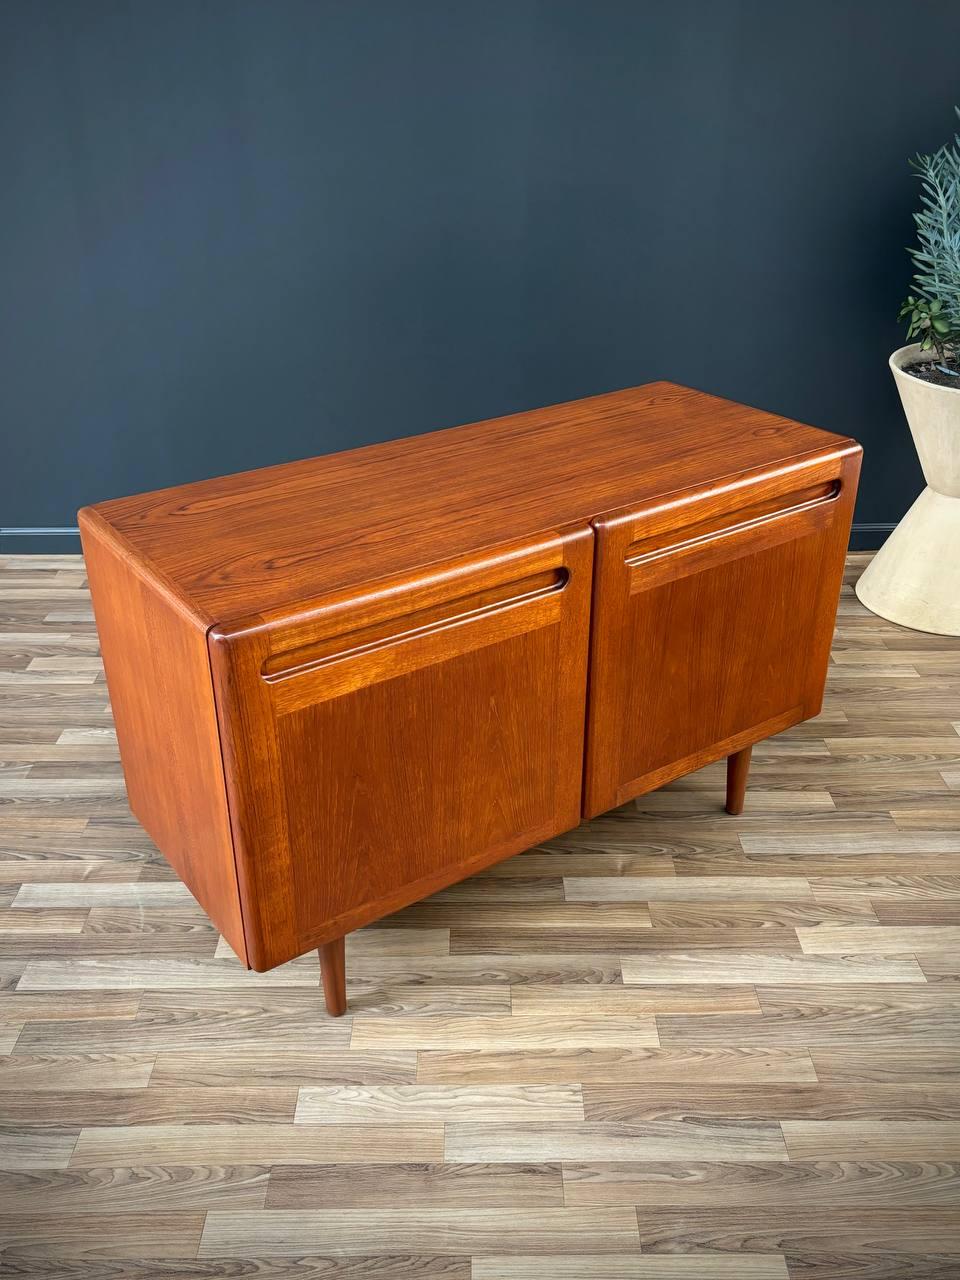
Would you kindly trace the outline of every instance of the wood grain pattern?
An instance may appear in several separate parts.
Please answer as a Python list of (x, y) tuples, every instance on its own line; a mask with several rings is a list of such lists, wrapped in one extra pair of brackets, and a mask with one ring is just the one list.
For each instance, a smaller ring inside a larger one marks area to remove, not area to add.
[(902, 1046), (892, 1049), (877, 1045), (869, 1049), (863, 1044), (855, 1042), (847, 1045), (827, 1048), (815, 1048), (810, 1051), (817, 1078), (823, 1081), (855, 1081), (885, 1083), (960, 1082), (960, 1057), (953, 1046)]
[[(21, 992), (19, 987), (0, 1001), (0, 1023), (10, 1021), (15, 1023), (52, 1021), (57, 1023), (70, 1020), (109, 1019), (133, 1019), (139, 1011), (141, 1000), (140, 992), (79, 993), (71, 999), (66, 1008), (60, 992), (31, 994), (27, 989)], [(30, 944), (25, 941), (18, 944), (22, 947)], [(40, 945), (50, 945), (45, 941)]]
[[(151, 1061), (150, 1084), (158, 1085), (190, 1086), (202, 1089), (218, 1085), (252, 1088), (276, 1088), (334, 1084), (373, 1086), (415, 1083), (417, 1071), (416, 1052), (364, 1053), (352, 1050), (286, 1050), (281, 1052), (250, 1047), (243, 1051), (160, 1052)], [(0, 1071), (0, 1088), (3, 1077)]]
[(3, 1113), (10, 1124), (32, 1125), (37, 1128), (100, 1125), (128, 1126), (166, 1124), (250, 1124), (292, 1122), (297, 1104), (297, 1091), (293, 1088), (211, 1088), (200, 1091), (181, 1088), (137, 1088), (127, 1089), (89, 1089), (75, 1088), (37, 1092), (26, 1090), (6, 1093), (2, 1098)]
[[(606, 902), (738, 902), (744, 900), (810, 900), (815, 896), (809, 882), (795, 877), (770, 877), (762, 880), (752, 876), (668, 876), (656, 877), (626, 874), (619, 876), (564, 877), (563, 884), (566, 901), (599, 903)], [(658, 794), (669, 795), (676, 793), (666, 791)]]
[(752, 744), (820, 712), (833, 625), (860, 464), (859, 453), (840, 448), (814, 463), (757, 479), (678, 494), (658, 505), (628, 506), (594, 521), (597, 539), (584, 812), (591, 817), (726, 755), (736, 762), (728, 781), (728, 801), (739, 811)]
[(370, 1049), (398, 1048), (499, 1050), (568, 1047), (579, 1048), (656, 1046), (659, 1042), (653, 1016), (595, 1014), (588, 1011), (574, 1016), (544, 1018), (540, 1016), (519, 1014), (502, 1017), (447, 1017), (383, 1018), (358, 1015), (354, 1018), (351, 1047)]
[(838, 904), (793, 901), (779, 902), (765, 900), (757, 902), (745, 901), (723, 904), (689, 902), (651, 904), (651, 924), (658, 929), (678, 929), (729, 928), (739, 930), (752, 927), (762, 931), (777, 926), (795, 927), (834, 926), (843, 925), (856, 927), (880, 923), (878, 909), (868, 901), (851, 900)]
[(567, 1163), (563, 1165), (564, 1199), (568, 1205), (634, 1204), (641, 1210), (649, 1207), (702, 1208), (728, 1209), (737, 1202), (786, 1208), (833, 1207), (956, 1206), (960, 1203), (959, 1164), (945, 1160), (873, 1159), (864, 1153), (851, 1160), (792, 1159), (788, 1162), (670, 1161)]
[(649, 1048), (645, 1049), (551, 1049), (543, 1052), (421, 1051), (418, 1056), (417, 1077), (419, 1081), (452, 1083), (573, 1082), (605, 1081), (615, 1083), (634, 1081), (641, 1083), (683, 1081), (773, 1082), (814, 1081), (818, 1078), (806, 1049), (722, 1048), (689, 1050)]
[(322, 1204), (326, 1208), (394, 1208), (399, 1204), (414, 1202), (425, 1208), (466, 1208), (563, 1207), (565, 1201), (560, 1164), (507, 1164), (423, 1163), (357, 1167), (346, 1180), (342, 1166), (335, 1164), (274, 1166), (270, 1173), (269, 1197), (266, 1206), (271, 1209), (310, 1209)]
[(520, 1254), (565, 1251), (583, 1253), (618, 1252), (638, 1245), (636, 1213), (616, 1207), (580, 1210), (548, 1208), (515, 1209), (507, 1215), (495, 1209), (407, 1208), (402, 1209), (266, 1210), (254, 1217), (223, 1211), (208, 1212), (199, 1251), (200, 1257), (243, 1258), (255, 1250), (279, 1257), (298, 1257), (326, 1249), (345, 1254), (396, 1250), (430, 1254), (487, 1252), (492, 1248)]
[[(51, 1214), (84, 1215), (77, 1224), (79, 1234), (88, 1214), (144, 1214), (185, 1210), (204, 1213), (209, 1208), (225, 1208), (249, 1211), (263, 1209), (271, 1170), (268, 1166), (252, 1165), (184, 1166), (145, 1165), (137, 1167), (112, 1166), (44, 1171), (34, 1168), (4, 1177), (2, 1188), (3, 1212), (12, 1216), (47, 1218)], [(133, 1257), (142, 1256), (138, 1248)]]
[(785, 1160), (787, 1156), (780, 1125), (773, 1121), (748, 1124), (680, 1120), (634, 1124), (586, 1122), (577, 1125), (520, 1123), (514, 1125), (447, 1123), (444, 1154), (447, 1161), (592, 1161), (696, 1158), (697, 1154), (706, 1159)]
[(464, 927), (451, 930), (450, 951), (457, 953), (476, 951), (495, 953), (512, 953), (517, 944), (518, 935), (522, 936), (524, 950), (547, 952), (565, 949), (571, 952), (597, 952), (605, 945), (613, 947), (625, 957), (631, 952), (636, 964), (640, 953), (650, 954), (690, 949), (697, 953), (708, 950), (735, 951), (751, 948), (756, 952), (787, 953), (800, 950), (796, 928), (771, 926), (760, 933), (754, 926), (720, 931), (713, 928), (664, 928), (640, 927), (603, 930), (599, 927), (523, 929), (501, 928), (482, 923), (476, 927)]
[(786, 1261), (780, 1254), (727, 1257), (715, 1254), (699, 1254), (694, 1258), (626, 1254), (617, 1255), (525, 1257), (497, 1256), (475, 1258), (471, 1280), (787, 1280)]
[(857, 1158), (853, 1151), (873, 1159), (940, 1160), (955, 1161), (960, 1159), (960, 1123), (953, 1121), (941, 1122), (904, 1120), (883, 1122), (851, 1120), (824, 1121), (810, 1120), (785, 1120), (782, 1125), (784, 1139), (791, 1157), (805, 1159), (848, 1160)]
[[(724, 816), (722, 761), (496, 866), (346, 940), (352, 1009), (336, 1023), (326, 1019), (315, 954), (258, 976), (210, 928), (201, 952), (190, 922), (203, 920), (116, 792), (115, 760), (99, 754), (111, 726), (105, 683), (57, 685), (70, 664), (51, 667), (30, 697), (0, 698), (0, 758), (38, 784), (0, 802), (0, 907), (9, 913), (87, 913), (96, 934), (13, 932), (0, 938), (0, 1203), (3, 1273), (27, 1280), (218, 1280), (235, 1273), (268, 1280), (572, 1280), (956, 1280), (960, 1264), (955, 1225), (960, 1204), (960, 965), (948, 909), (960, 895), (960, 845), (942, 765), (960, 708), (960, 641), (908, 634), (861, 611), (849, 589), (863, 559), (851, 560), (833, 652), (864, 655), (830, 668), (826, 713), (755, 751), (745, 813)], [(19, 670), (36, 658), (88, 654), (95, 640), (84, 586), (58, 587), (72, 598), (16, 601), (0, 621), (0, 651)], [(820, 906), (861, 949), (805, 952), (796, 930), (834, 928), (798, 914)], [(265, 1253), (262, 1212), (296, 1212), (292, 1242)], [(937, 918), (861, 922), (891, 906), (935, 906)], [(60, 569), (5, 560), (0, 577), (54, 578)], [(894, 666), (917, 673), (881, 686), (845, 672)], [(864, 950), (879, 927), (899, 947), (909, 939), (923, 950)], [(522, 1118), (525, 1108), (557, 1105), (566, 1119)], [(223, 1216), (198, 1258), (203, 1226), (210, 1214)], [(238, 1257), (205, 1252), (231, 1234)], [(90, 756), (49, 754), (57, 743)], [(57, 562), (77, 578), (77, 560)]]
[(4, 1240), (5, 1252), (28, 1251), (31, 1258), (83, 1258), (87, 1264), (94, 1259), (121, 1259), (144, 1256), (159, 1260), (195, 1256), (204, 1222), (203, 1213), (158, 1211), (154, 1213), (69, 1215), (0, 1217), (0, 1239)]
[[(732, 760), (727, 810), (739, 814), (752, 744), (820, 711), (830, 638), (860, 462), (856, 442), (663, 383), (338, 455), (99, 504), (79, 513), (131, 804), (241, 959), (261, 972), (318, 947), (328, 1012), (339, 1017), (345, 1009), (344, 935), (576, 825), (579, 820), (726, 754)], [(30, 653), (0, 673), (21, 692), (55, 681), (61, 697), (87, 698), (100, 673), (95, 654)], [(14, 601), (69, 601), (83, 575), (39, 576), (12, 587)], [(49, 798), (64, 815), (86, 795), (123, 804), (120, 773), (79, 780), (73, 801)], [(0, 778), (0, 791), (21, 802), (45, 793), (44, 760)], [(129, 927), (129, 917), (98, 917), (77, 926), (90, 934)], [(853, 670), (874, 680), (885, 668), (868, 664)], [(581, 465), (582, 438), (589, 437), (591, 466)], [(913, 663), (904, 661), (894, 673), (919, 678)], [(639, 905), (630, 913), (641, 927), (651, 921)], [(213, 852), (199, 854), (205, 827)], [(791, 949), (791, 937), (762, 941)]]
[(661, 934), (665, 944), (660, 954), (641, 957), (624, 955), (622, 965), (624, 983), (648, 984), (652, 982), (683, 983), (780, 983), (799, 985), (804, 983), (841, 984), (862, 982), (879, 983), (912, 983), (922, 980), (922, 971), (915, 957), (906, 953), (864, 957), (840, 952), (836, 958), (816, 955), (784, 954), (769, 955), (765, 952), (694, 950), (675, 953), (666, 949), (674, 930), (662, 930)]
[(665, 1047), (687, 1045), (781, 1047), (805, 1045), (809, 1048), (836, 1048), (859, 1036), (871, 1039), (880, 1047), (892, 1050), (898, 1046), (946, 1047), (955, 1043), (960, 1030), (960, 1020), (956, 1010), (944, 1012), (867, 1008), (853, 1016), (848, 1008), (827, 1008), (820, 1010), (800, 1011), (792, 1009), (765, 1012), (761, 1018), (721, 1014), (708, 1020), (679, 1015), (658, 1017), (659, 1034)]
[(583, 1102), (579, 1085), (542, 1084), (536, 1085), (472, 1085), (468, 1086), (415, 1084), (399, 1086), (321, 1086), (300, 1088), (296, 1111), (296, 1122), (308, 1124), (390, 1123), (396, 1120), (416, 1124), (492, 1122), (496, 1123), (580, 1121), (584, 1118)]
[(443, 1159), (443, 1126), (359, 1125), (245, 1124), (178, 1124), (82, 1128), (69, 1160), (71, 1167), (96, 1167), (113, 1163), (129, 1165), (152, 1165), (159, 1161), (187, 1165), (198, 1163), (230, 1164), (323, 1162), (372, 1164), (411, 1161), (435, 1161)]
[(77, 1143), (78, 1134), (76, 1130), (62, 1132), (21, 1127), (7, 1131), (0, 1131), (0, 1171), (63, 1169), (67, 1167)]
[[(209, 674), (206, 629), (166, 584), (147, 577), (129, 543), (97, 514), (88, 510), (80, 513), (80, 528), (103, 651), (130, 806), (219, 929), (241, 957), (245, 955), (244, 927), (237, 893), (233, 843), (227, 809), (219, 733)], [(149, 661), (149, 678), (145, 678), (144, 663)]]
[(154, 1056), (144, 1054), (36, 1055), (0, 1056), (0, 1090), (18, 1090), (107, 1089), (142, 1089), (148, 1085), (154, 1069)]
[(782, 1120), (960, 1120), (960, 1089), (953, 1085), (879, 1084), (832, 1085), (819, 1082), (815, 1084), (747, 1084), (723, 1085), (699, 1083), (692, 1089), (689, 1085), (588, 1083), (583, 1086), (583, 1114), (588, 1121), (618, 1121), (629, 1124), (658, 1120), (713, 1117), (751, 1121), (767, 1118)]
[(956, 1251), (960, 1244), (960, 1230), (954, 1210), (935, 1208), (834, 1210), (822, 1208), (815, 1213), (799, 1215), (789, 1206), (778, 1211), (770, 1206), (755, 1209), (747, 1206), (738, 1210), (701, 1208), (693, 1212), (668, 1208), (647, 1210), (642, 1216), (640, 1232), (643, 1249), (652, 1252), (691, 1252), (702, 1250), (769, 1253), (779, 1249), (789, 1254), (809, 1251), (828, 1256), (836, 1250), (877, 1256), (890, 1251), (919, 1255), (920, 1266), (925, 1255)]
[(960, 926), (956, 927), (893, 927), (885, 926), (876, 929), (815, 927), (797, 929), (797, 935), (805, 953), (815, 955), (872, 953), (890, 955), (900, 952), (918, 954), (927, 951), (960, 951)]
[(641, 987), (611, 985), (600, 988), (586, 986), (572, 987), (528, 984), (517, 988), (512, 997), (512, 1013), (544, 1016), (555, 1015), (561, 1017), (584, 1012), (617, 1014), (714, 1013), (761, 1013), (760, 1006), (753, 986), (703, 987), (662, 985)]
[[(406, 1280), (470, 1280), (470, 1256), (432, 1256), (401, 1254), (339, 1256), (334, 1263), (337, 1280), (394, 1280), (399, 1273)], [(4, 1260), (6, 1273), (30, 1280), (46, 1277), (52, 1280), (90, 1280), (91, 1263), (88, 1259), (52, 1258), (37, 1257), (29, 1248), (5, 1251)], [(287, 1280), (302, 1269), (300, 1260), (258, 1257), (242, 1264), (247, 1274), (256, 1276), (258, 1280)], [(175, 1274), (185, 1280), (221, 1280), (229, 1263), (222, 1259), (200, 1259), (192, 1257), (174, 1259)], [(124, 1280), (156, 1280), (157, 1274), (170, 1265), (166, 1259), (125, 1260), (121, 1263), (109, 1263), (108, 1275), (120, 1274)], [(303, 1265), (315, 1274), (329, 1268), (329, 1256), (314, 1256), (303, 1260)]]
[[(382, 578), (571, 523), (587, 521), (599, 513), (752, 470), (761, 472), (821, 454), (826, 444), (849, 449), (852, 443), (785, 419), (662, 382), (511, 416), (323, 457), (101, 503), (97, 509), (209, 623), (240, 618), (368, 583), (373, 562)], [(592, 465), (583, 467), (584, 432), (589, 432)]]
[[(459, 559), (430, 575), (382, 581), (365, 596), (334, 599), (283, 622), (221, 625), (211, 631), (211, 658), (223, 739), (249, 959), (255, 969), (268, 969), (574, 825), (579, 821), (593, 538), (585, 525), (498, 550), (480, 561)], [(278, 662), (294, 664), (270, 676)]]

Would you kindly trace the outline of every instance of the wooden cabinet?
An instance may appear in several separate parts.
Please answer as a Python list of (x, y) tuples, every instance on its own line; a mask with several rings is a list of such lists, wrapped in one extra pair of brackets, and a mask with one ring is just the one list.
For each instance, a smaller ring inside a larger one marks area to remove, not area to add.
[(109, 502), (80, 512), (81, 530), (131, 807), (245, 964), (261, 971), (319, 947), (330, 1012), (344, 1009), (344, 934), (714, 758), (732, 757), (728, 806), (741, 804), (750, 744), (818, 711), (859, 468), (860, 448), (850, 440), (663, 383), (386, 444)]

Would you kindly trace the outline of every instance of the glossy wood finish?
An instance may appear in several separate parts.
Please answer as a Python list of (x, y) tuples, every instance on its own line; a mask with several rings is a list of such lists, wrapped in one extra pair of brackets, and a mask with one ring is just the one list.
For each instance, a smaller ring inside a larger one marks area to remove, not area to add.
[(773, 472), (677, 494), (655, 506), (603, 517), (595, 522), (597, 540), (584, 813), (591, 817), (722, 756), (731, 754), (819, 712), (833, 622), (859, 474), (860, 451), (850, 447)]
[(727, 757), (726, 803), (725, 807), (728, 814), (736, 816), (742, 813), (745, 801), (748, 776), (753, 746), (749, 746)]
[[(740, 1280), (953, 1280), (959, 1274), (960, 964), (951, 920), (960, 891), (960, 640), (905, 632), (867, 613), (851, 593), (864, 559), (849, 565), (822, 714), (756, 746), (744, 815), (724, 815), (721, 760), (349, 936), (350, 1010), (327, 1019), (315, 954), (260, 975), (246, 972), (129, 811), (79, 558), (0, 561), (0, 1008), (0, 1219), (4, 1274), (38, 1280), (205, 1280), (239, 1274), (263, 1280)], [(802, 949), (795, 931), (829, 924), (845, 933), (843, 952)]]
[[(81, 513), (106, 659), (136, 811), (165, 848), (172, 791), (184, 773), (173, 863), (249, 966), (264, 972), (576, 825), (579, 820), (816, 713), (821, 695), (832, 619), (860, 459), (854, 442), (667, 384), (657, 384), (404, 441), (107, 503)], [(124, 576), (132, 573), (192, 637), (189, 657), (134, 599), (134, 622), (114, 623), (113, 611), (130, 612)], [(159, 732), (152, 735), (151, 704), (188, 662), (187, 697), (156, 708)], [(178, 719), (197, 706), (197, 724), (183, 749), (173, 742)], [(207, 791), (220, 826), (212, 853), (205, 848)], [(337, 963), (331, 958), (332, 1006), (339, 1007)]]
[(112, 697), (115, 724), (131, 808), (238, 955), (246, 958), (246, 945), (226, 799), (219, 733), (210, 674), (206, 630), (137, 560), (96, 512), (87, 510), (79, 515), (84, 555), (99, 625), (99, 636)]
[(592, 556), (590, 530), (578, 529), (525, 545), (502, 548), (482, 560), (456, 562), (424, 578), (383, 582), (360, 599), (347, 594), (298, 618), (212, 631), (211, 647), (244, 903), (248, 958), (255, 969), (267, 969), (574, 825), (579, 821)]
[(382, 444), (97, 504), (99, 513), (199, 619), (211, 626), (288, 608), (298, 612), (306, 602), (412, 572), (572, 525), (584, 525), (603, 513), (663, 502), (664, 496), (777, 469), (852, 446), (852, 442), (783, 418), (662, 381), (607, 394)]

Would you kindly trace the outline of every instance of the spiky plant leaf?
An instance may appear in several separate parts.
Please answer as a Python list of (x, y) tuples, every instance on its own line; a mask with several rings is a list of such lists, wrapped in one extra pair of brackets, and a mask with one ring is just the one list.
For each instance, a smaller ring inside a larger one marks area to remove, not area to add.
[(918, 234), (918, 247), (911, 251), (916, 270), (914, 279), (917, 292), (931, 303), (931, 311), (937, 313), (942, 310), (955, 328), (960, 329), (960, 135), (955, 135), (952, 143), (946, 144), (931, 156), (918, 156), (913, 163), (921, 179), (923, 191), (921, 209), (914, 215)]
[(934, 347), (942, 360), (948, 348), (960, 347), (960, 134), (955, 134), (953, 140), (929, 156), (918, 155), (912, 164), (921, 182), (921, 208), (914, 214), (918, 244), (910, 252), (914, 267), (913, 292), (902, 305), (898, 318), (908, 320), (908, 339), (920, 338), (924, 351)]

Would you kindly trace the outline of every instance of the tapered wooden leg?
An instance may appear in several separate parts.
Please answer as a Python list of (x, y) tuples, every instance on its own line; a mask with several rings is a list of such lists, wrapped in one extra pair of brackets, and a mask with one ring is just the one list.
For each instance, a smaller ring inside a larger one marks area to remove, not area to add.
[(752, 745), (727, 757), (726, 813), (733, 815), (741, 814), (744, 806), (745, 794), (752, 750)]
[(318, 949), (320, 958), (321, 974), (327, 1012), (334, 1017), (343, 1015), (346, 1010), (345, 955), (345, 938), (341, 937), (323, 945)]

